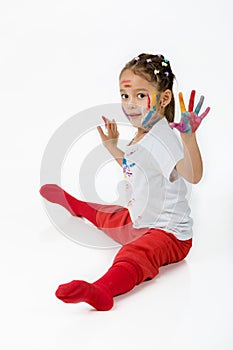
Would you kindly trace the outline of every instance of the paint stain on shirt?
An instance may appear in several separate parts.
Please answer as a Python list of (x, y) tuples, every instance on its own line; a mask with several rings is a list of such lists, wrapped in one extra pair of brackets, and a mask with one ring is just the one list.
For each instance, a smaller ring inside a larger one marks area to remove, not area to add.
[(130, 177), (134, 174), (132, 173), (131, 169), (132, 167), (136, 165), (136, 163), (132, 162), (134, 163), (127, 163), (127, 161), (125, 157), (123, 157), (122, 167), (123, 169), (123, 173), (125, 178)]

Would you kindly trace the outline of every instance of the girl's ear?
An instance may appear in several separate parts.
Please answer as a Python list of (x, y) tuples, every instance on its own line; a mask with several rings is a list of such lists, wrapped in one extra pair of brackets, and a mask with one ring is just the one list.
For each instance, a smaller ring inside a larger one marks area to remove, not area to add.
[(165, 90), (165, 91), (161, 93), (161, 96), (160, 101), (161, 107), (165, 107), (164, 108), (171, 102), (172, 96), (172, 91), (169, 89)]

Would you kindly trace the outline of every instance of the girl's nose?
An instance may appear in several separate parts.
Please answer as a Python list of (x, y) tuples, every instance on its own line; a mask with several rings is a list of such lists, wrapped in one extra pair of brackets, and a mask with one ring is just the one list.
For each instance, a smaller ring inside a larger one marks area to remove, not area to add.
[(139, 101), (136, 99), (131, 101), (130, 101), (128, 105), (130, 109), (141, 109), (143, 105), (143, 102)]
[(135, 99), (131, 96), (129, 96), (127, 100), (127, 104), (132, 104), (134, 100)]

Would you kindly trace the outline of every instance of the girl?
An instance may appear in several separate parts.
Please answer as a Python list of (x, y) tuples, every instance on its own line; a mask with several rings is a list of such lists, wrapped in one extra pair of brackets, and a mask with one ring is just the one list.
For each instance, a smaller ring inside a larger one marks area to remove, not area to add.
[[(72, 215), (86, 218), (122, 245), (115, 257), (111, 266), (105, 274), (93, 283), (80, 280), (75, 280), (59, 286), (56, 292), (56, 297), (66, 303), (86, 302), (99, 311), (110, 310), (113, 306), (113, 297), (127, 292), (144, 281), (153, 279), (158, 273), (161, 266), (180, 261), (186, 257), (192, 245), (192, 227), (193, 223), (188, 202), (185, 197), (187, 190), (184, 179), (193, 184), (197, 184), (202, 176), (202, 160), (196, 138), (195, 132), (203, 118), (208, 114), (209, 107), (201, 116), (197, 116), (203, 103), (203, 96), (193, 112), (195, 91), (192, 91), (187, 112), (184, 104), (182, 93), (179, 94), (181, 110), (181, 123), (174, 123), (174, 97), (172, 92), (174, 76), (169, 61), (162, 55), (152, 55), (143, 53), (129, 61), (122, 70), (119, 78), (122, 108), (127, 118), (137, 130), (135, 137), (126, 147), (125, 153), (117, 147), (119, 134), (115, 120), (110, 120), (103, 116), (107, 133), (105, 134), (99, 125), (97, 129), (104, 145), (123, 169), (123, 173), (127, 181), (126, 191), (131, 186), (131, 197), (126, 208), (122, 206), (112, 205), (106, 205), (81, 201), (73, 197), (56, 184), (46, 184), (41, 187), (40, 194), (51, 202), (59, 204), (66, 208)], [(181, 132), (182, 146), (174, 132), (173, 126)]]

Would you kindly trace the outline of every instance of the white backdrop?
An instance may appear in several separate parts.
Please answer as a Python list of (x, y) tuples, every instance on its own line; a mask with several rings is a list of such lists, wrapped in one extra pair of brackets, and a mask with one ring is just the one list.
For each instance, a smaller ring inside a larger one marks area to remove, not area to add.
[[(124, 342), (126, 349), (156, 346), (165, 349), (173, 348), (182, 349), (232, 349), (233, 341), (230, 325), (232, 326), (232, 247), (233, 168), (231, 158), (233, 117), (231, 112), (233, 68), (232, 25), (230, 0), (216, 1), (123, 1), (101, 0), (95, 1), (53, 0), (9, 0), (0, 2), (0, 26), (1, 52), (0, 59), (1, 163), (1, 287), (0, 291), (1, 303), (2, 334), (0, 344), (2, 349), (70, 349), (95, 347), (118, 349)], [(197, 137), (204, 164), (204, 174), (200, 183), (193, 186), (192, 196), (195, 242), (191, 255), (177, 270), (171, 268), (153, 283), (129, 295), (118, 297), (116, 309), (106, 313), (90, 312), (87, 305), (66, 305), (55, 299), (54, 292), (58, 284), (74, 279), (96, 280), (109, 267), (116, 250), (95, 250), (78, 245), (63, 237), (51, 224), (44, 211), (39, 193), (41, 159), (48, 141), (57, 128), (69, 118), (80, 111), (96, 105), (119, 102), (118, 80), (120, 69), (133, 57), (143, 52), (164, 54), (170, 61), (178, 82), (177, 90), (183, 91), (186, 102), (192, 89), (205, 96), (205, 107), (210, 106), (211, 111), (197, 131)], [(186, 307), (180, 314), (180, 309), (185, 302)], [(173, 286), (172, 294), (168, 294)]]

